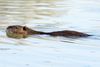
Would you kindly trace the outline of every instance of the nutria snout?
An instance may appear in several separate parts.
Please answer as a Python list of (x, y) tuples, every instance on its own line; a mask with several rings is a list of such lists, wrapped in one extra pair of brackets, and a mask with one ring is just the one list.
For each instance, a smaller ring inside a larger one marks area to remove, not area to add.
[(29, 35), (40, 34), (44, 34), (52, 36), (58, 36), (71, 37), (69, 36), (74, 37), (86, 37), (91, 36), (85, 33), (74, 31), (66, 30), (60, 31), (50, 32), (46, 32), (36, 31), (29, 28), (25, 26), (15, 25), (12, 26), (8, 26), (6, 32), (7, 36), (13, 38), (25, 38), (29, 36)]

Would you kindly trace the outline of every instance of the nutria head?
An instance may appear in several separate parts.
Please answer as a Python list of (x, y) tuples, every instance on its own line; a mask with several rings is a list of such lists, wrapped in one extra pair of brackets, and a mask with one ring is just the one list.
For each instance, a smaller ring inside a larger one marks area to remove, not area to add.
[(25, 38), (29, 36), (29, 35), (40, 34), (46, 34), (44, 32), (38, 31), (33, 30), (25, 26), (15, 25), (11, 26), (8, 26), (6, 32), (7, 36), (13, 38)]
[(6, 33), (8, 37), (17, 38), (24, 38), (28, 36), (28, 33), (25, 26), (14, 25), (12, 26), (8, 26), (6, 32)]

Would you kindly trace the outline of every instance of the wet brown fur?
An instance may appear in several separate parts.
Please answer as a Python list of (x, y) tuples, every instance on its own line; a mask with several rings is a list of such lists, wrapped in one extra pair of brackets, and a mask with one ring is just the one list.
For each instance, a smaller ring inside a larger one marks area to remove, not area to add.
[[(28, 36), (29, 35), (40, 34), (44, 34), (54, 36), (58, 36), (71, 37), (69, 36), (74, 37), (84, 37), (91, 36), (85, 33), (74, 31), (66, 30), (60, 31), (48, 32), (44, 32), (33, 30), (25, 26), (15, 25), (12, 26), (8, 26), (6, 32), (8, 36), (8, 37), (19, 38), (23, 38)], [(13, 36), (13, 34), (14, 34), (14, 35)]]

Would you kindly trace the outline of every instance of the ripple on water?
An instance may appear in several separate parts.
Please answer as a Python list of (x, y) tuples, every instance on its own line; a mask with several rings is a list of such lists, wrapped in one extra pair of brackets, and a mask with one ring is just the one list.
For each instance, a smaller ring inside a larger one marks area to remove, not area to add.
[[(27, 66), (32, 67), (57, 67), (67, 67), (65, 66), (72, 67), (96, 67), (100, 66), (100, 47), (99, 42), (100, 44), (99, 34), (99, 30), (100, 26), (99, 21), (100, 16), (99, 15), (99, 4), (100, 4), (99, 0), (0, 0), (0, 67), (7, 67), (5, 66), (14, 67), (23, 67)], [(43, 35), (41, 35), (31, 36), (25, 39), (18, 39), (8, 38), (5, 33), (5, 27), (7, 27), (9, 25), (15, 25), (13, 24), (25, 25), (32, 28), (33, 29), (44, 31), (54, 31), (59, 30), (68, 29), (86, 32), (90, 32), (90, 34), (97, 35), (99, 36), (97, 36), (85, 38), (74, 38), (54, 37)]]

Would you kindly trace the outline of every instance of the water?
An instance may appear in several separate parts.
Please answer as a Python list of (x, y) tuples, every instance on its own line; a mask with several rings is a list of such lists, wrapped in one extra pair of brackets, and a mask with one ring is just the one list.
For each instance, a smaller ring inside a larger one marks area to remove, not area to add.
[[(67, 67), (65, 66), (72, 67), (99, 67), (100, 65), (100, 44), (99, 46), (100, 40), (100, 31), (99, 33), (100, 25), (100, 0), (0, 0), (0, 67), (45, 67)], [(84, 32), (89, 34), (94, 35), (94, 36), (86, 38), (80, 38), (74, 39), (70, 38), (58, 37), (53, 37), (45, 35), (43, 35), (31, 36), (25, 39), (16, 39), (8, 38), (5, 33), (6, 27), (10, 25), (17, 25), (24, 25), (36, 30), (48, 32), (53, 31), (64, 30), (68, 29), (69, 30), (74, 30)]]

